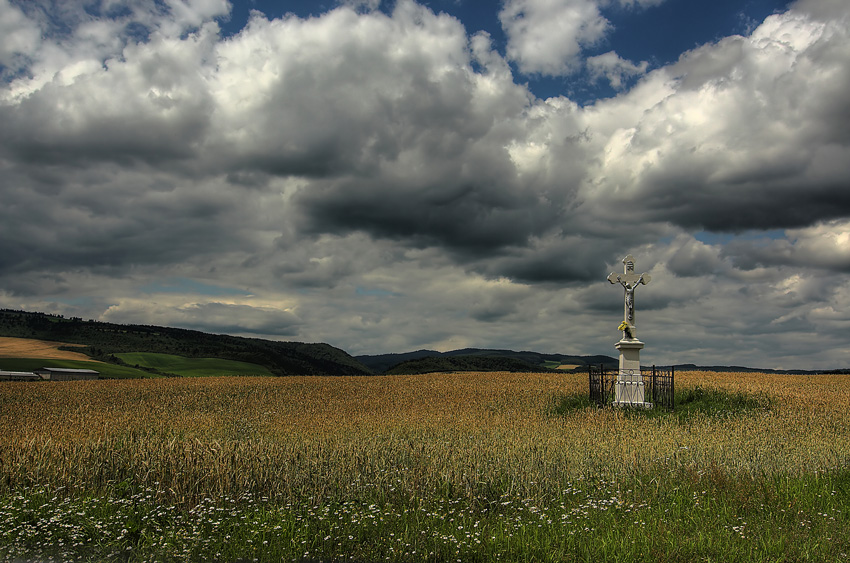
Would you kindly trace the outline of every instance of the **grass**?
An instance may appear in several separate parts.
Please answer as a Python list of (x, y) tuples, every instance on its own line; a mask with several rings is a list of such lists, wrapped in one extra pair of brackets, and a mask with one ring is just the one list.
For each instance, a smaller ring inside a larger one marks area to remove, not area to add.
[(636, 482), (630, 490), (602, 480), (575, 482), (544, 506), (534, 500), (505, 496), (482, 506), (465, 499), (437, 498), (395, 503), (346, 502), (286, 504), (251, 495), (202, 499), (189, 511), (155, 501), (158, 489), (142, 489), (104, 497), (72, 497), (44, 488), (7, 498), (0, 512), (0, 522), (6, 523), (7, 556), (136, 560), (193, 561), (208, 560), (313, 561), (372, 560), (490, 561), (497, 560), (546, 561), (750, 561), (840, 560), (848, 545), (847, 474), (840, 477), (766, 481), (733, 488), (722, 481), (695, 478), (681, 483), (661, 485), (650, 494)]
[[(710, 388), (706, 389), (698, 385), (697, 386), (675, 391), (673, 412), (662, 408), (648, 409), (622, 409), (625, 416), (633, 416), (654, 418), (665, 417), (672, 417), (680, 423), (684, 423), (698, 416), (729, 418), (744, 414), (753, 415), (770, 410), (776, 405), (766, 393), (750, 393), (742, 391), (731, 392), (722, 389)], [(557, 393), (550, 396), (547, 408), (548, 414), (552, 416), (563, 416), (573, 411), (596, 407), (586, 392), (570, 394)]]
[(727, 417), (745, 413), (754, 414), (769, 410), (775, 406), (769, 395), (763, 392), (755, 393), (749, 393), (741, 391), (731, 392), (720, 389), (712, 388), (705, 389), (699, 385), (675, 393), (674, 401), (676, 414), (680, 420), (686, 420), (697, 414), (719, 417)]
[(188, 377), (201, 377), (245, 375), (273, 376), (271, 372), (263, 366), (245, 362), (213, 358), (189, 358), (167, 354), (134, 352), (114, 354), (128, 365), (152, 368), (162, 372)]
[[(554, 397), (579, 397), (587, 383), (584, 374), (451, 374), (362, 378), (220, 378), (74, 382), (76, 386), (11, 383), (0, 386), (0, 560), (253, 561), (842, 561), (850, 551), (850, 399), (835, 391), (843, 376), (677, 373), (677, 389), (692, 396), (685, 420), (675, 413), (653, 417), (577, 404), (559, 413), (553, 412)], [(721, 415), (721, 407), (737, 402), (745, 406)]]

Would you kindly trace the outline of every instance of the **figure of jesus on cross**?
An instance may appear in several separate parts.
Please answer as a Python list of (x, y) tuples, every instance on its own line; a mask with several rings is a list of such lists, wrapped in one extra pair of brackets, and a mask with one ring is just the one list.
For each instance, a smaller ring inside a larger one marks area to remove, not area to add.
[(607, 279), (611, 284), (620, 283), (624, 288), (624, 320), (620, 327), (623, 332), (623, 339), (627, 339), (631, 340), (636, 339), (636, 329), (634, 303), (634, 293), (637, 286), (641, 284), (647, 285), (651, 280), (651, 276), (645, 273), (638, 275), (634, 273), (634, 257), (628, 254), (623, 260), (625, 268), (623, 274), (611, 273)]

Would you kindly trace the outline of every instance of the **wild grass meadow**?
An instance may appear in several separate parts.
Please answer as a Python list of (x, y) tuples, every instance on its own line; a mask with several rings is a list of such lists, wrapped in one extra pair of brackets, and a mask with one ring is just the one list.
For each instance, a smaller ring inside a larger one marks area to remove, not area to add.
[(847, 376), (692, 372), (677, 374), (680, 406), (674, 413), (644, 413), (587, 406), (587, 377), (580, 374), (473, 373), (375, 377), (189, 378), (0, 384), (0, 561), (28, 561), (843, 561), (850, 555), (850, 396), (845, 392)]

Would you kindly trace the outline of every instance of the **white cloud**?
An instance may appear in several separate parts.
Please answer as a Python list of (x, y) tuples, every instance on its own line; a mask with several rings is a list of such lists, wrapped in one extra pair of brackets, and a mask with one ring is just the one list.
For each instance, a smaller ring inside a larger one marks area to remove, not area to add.
[(624, 7), (631, 8), (636, 6), (640, 8), (648, 8), (656, 6), (661, 4), (666, 0), (619, 0), (619, 4)]
[(586, 61), (586, 64), (591, 77), (594, 81), (604, 78), (608, 80), (613, 88), (620, 91), (624, 86), (624, 80), (632, 77), (641, 75), (645, 73), (648, 67), (648, 62), (643, 61), (637, 65), (620, 57), (613, 51), (610, 51), (601, 55), (588, 57)]
[(610, 28), (610, 22), (600, 13), (597, 0), (507, 0), (498, 16), (508, 38), (507, 57), (517, 63), (521, 72), (528, 74), (536, 73), (557, 76), (569, 75), (581, 67), (580, 55), (583, 48), (601, 40)]
[[(586, 64), (582, 52), (602, 41), (613, 28), (609, 20), (603, 15), (602, 10), (611, 6), (613, 0), (507, 0), (498, 15), (507, 39), (506, 55), (508, 59), (515, 62), (522, 73), (555, 76), (567, 76), (580, 70)], [(634, 64), (620, 58), (613, 52), (593, 57), (588, 61), (592, 78), (607, 77), (618, 90), (623, 78), (645, 72), (647, 63)], [(633, 9), (644, 9), (661, 4), (665, 0), (620, 0), (616, 3), (622, 8)]]
[(382, 0), (339, 0), (339, 4), (347, 6), (359, 11), (365, 12), (369, 12), (377, 10), (380, 7)]
[[(159, 2), (152, 0), (134, 1), (116, 0), (103, 4), (93, 4), (84, 0), (67, 0), (57, 3), (46, 0), (34, 0), (10, 4), (8, 0), (2, 0), (0, 7), (0, 25), (14, 25), (17, 29), (13, 46), (22, 51), (17, 56), (21, 69), (26, 71), (6, 88), (1, 99), (19, 99), (37, 91), (55, 79), (57, 74), (68, 74), (68, 68), (82, 64), (91, 68), (104, 64), (111, 59), (125, 58), (124, 47), (131, 47), (152, 37), (167, 41), (178, 40), (190, 32), (197, 32), (206, 25), (208, 31), (217, 32), (217, 26), (212, 19), (229, 14), (230, 6), (228, 0), (170, 0)], [(41, 41), (34, 41), (34, 36), (40, 36)]]
[(848, 201), (837, 189), (850, 174), (848, 129), (835, 121), (844, 119), (850, 106), (837, 92), (850, 86), (848, 36), (845, 28), (838, 23), (813, 21), (793, 12), (770, 17), (749, 38), (731, 37), (688, 53), (674, 66), (653, 71), (634, 89), (613, 100), (601, 102), (585, 114), (590, 134), (602, 147), (604, 158), (593, 165), (589, 177), (593, 179), (582, 193), (589, 212), (597, 206), (603, 213), (613, 205), (633, 206), (633, 215), (644, 220), (667, 220), (686, 227), (730, 230), (795, 227), (846, 214)]
[(273, 338), (297, 336), (301, 320), (295, 313), (279, 304), (271, 307), (253, 303), (226, 302), (211, 300), (199, 302), (192, 296), (167, 296), (159, 295), (151, 299), (123, 299), (118, 303), (107, 308), (100, 321), (165, 326), (176, 326), (193, 329), (202, 329), (210, 332), (249, 336), (260, 335)]
[(847, 9), (847, 3), (843, 0), (798, 0), (792, 3), (791, 8), (796, 12), (809, 14), (818, 19), (823, 20), (846, 20), (848, 16)]
[(36, 50), (40, 42), (40, 32), (37, 25), (32, 21), (16, 6), (12, 4), (7, 0), (0, 0), (0, 65), (16, 70), (26, 62), (20, 59)]

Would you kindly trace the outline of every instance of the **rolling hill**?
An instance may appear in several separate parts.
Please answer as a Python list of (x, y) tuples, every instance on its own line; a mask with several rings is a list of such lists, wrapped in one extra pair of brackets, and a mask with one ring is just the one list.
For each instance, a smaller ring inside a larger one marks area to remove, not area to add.
[[(469, 348), (444, 352), (429, 350), (353, 357), (344, 351), (324, 343), (281, 342), (208, 333), (193, 330), (147, 325), (124, 325), (34, 312), (0, 309), (0, 338), (0, 369), (28, 371), (42, 367), (86, 367), (100, 371), (106, 377), (132, 377), (239, 374), (284, 376), (289, 375), (350, 375), (405, 374), (458, 371), (551, 371), (557, 368), (583, 370), (590, 364), (616, 368), (618, 361), (610, 356), (600, 355), (582, 356), (506, 350)], [(696, 366), (692, 364), (675, 365), (677, 370), (748, 371), (783, 373), (819, 373), (805, 370), (771, 370), (733, 366)], [(15, 339), (28, 339), (23, 350)], [(105, 362), (99, 365), (83, 365), (93, 361)], [(833, 370), (844, 374), (850, 370)]]
[(118, 358), (118, 354), (144, 352), (194, 358), (217, 358), (262, 366), (274, 375), (371, 375), (371, 370), (342, 350), (323, 343), (282, 342), (207, 333), (184, 329), (143, 325), (125, 325), (21, 311), (0, 310), (0, 336), (45, 340), (85, 346), (81, 348), (75, 346), (72, 350), (85, 353), (92, 359), (114, 364), (125, 364)]
[[(363, 355), (354, 357), (376, 373), (400, 373), (396, 368), (411, 370), (403, 373), (423, 373), (424, 366), (430, 365), (436, 368), (430, 371), (549, 371), (559, 365), (574, 365), (583, 370), (584, 366), (603, 364), (607, 366), (616, 366), (619, 360), (605, 355), (583, 356), (556, 354), (546, 354), (528, 351), (519, 352), (507, 350), (467, 348), (445, 352), (431, 350), (420, 350), (406, 353), (375, 355)], [(521, 369), (524, 364), (531, 369)]]

